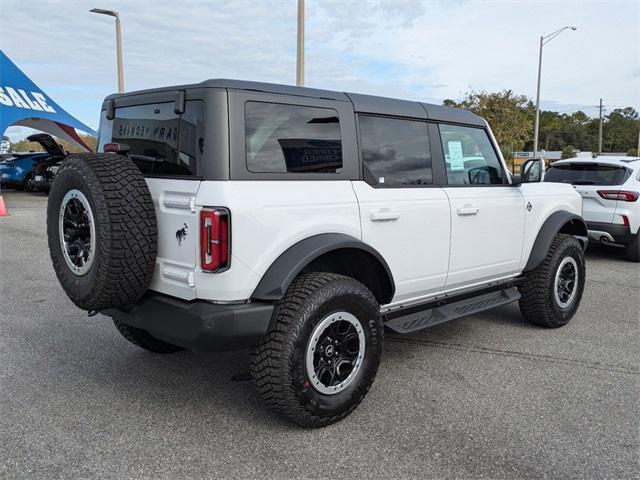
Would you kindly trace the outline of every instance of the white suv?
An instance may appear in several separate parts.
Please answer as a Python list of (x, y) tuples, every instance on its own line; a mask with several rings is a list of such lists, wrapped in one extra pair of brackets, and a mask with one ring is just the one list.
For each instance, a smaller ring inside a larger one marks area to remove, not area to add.
[(602, 156), (592, 159), (571, 159), (554, 162), (545, 175), (545, 182), (559, 182), (571, 184), (583, 198), (583, 216), (587, 224), (589, 237), (593, 241), (611, 245), (621, 245), (625, 247), (628, 258), (635, 262), (640, 262), (640, 193), (640, 158), (632, 157)]
[(585, 283), (584, 249), (588, 232), (581, 217), (582, 199), (570, 185), (541, 183), (527, 167), (527, 178), (511, 178), (487, 122), (470, 112), (434, 105), (355, 94), (230, 80), (212, 80), (197, 84), (110, 96), (103, 103), (98, 154), (70, 155), (56, 174), (48, 204), (48, 240), (54, 268), (67, 295), (80, 308), (112, 317), (117, 329), (131, 342), (149, 351), (166, 353), (185, 348), (209, 351), (251, 347), (251, 375), (267, 406), (303, 426), (323, 426), (344, 418), (358, 406), (373, 382), (381, 356), (384, 329), (405, 334), (517, 300), (526, 320), (549, 328), (565, 325), (577, 311)]

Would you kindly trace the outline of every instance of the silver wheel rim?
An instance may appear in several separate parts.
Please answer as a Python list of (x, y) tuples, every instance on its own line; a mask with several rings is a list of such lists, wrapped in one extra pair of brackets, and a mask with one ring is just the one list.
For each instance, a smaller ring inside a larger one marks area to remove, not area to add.
[(365, 336), (363, 327), (359, 320), (350, 313), (342, 311), (333, 313), (324, 318), (315, 328), (310, 338), (306, 351), (306, 373), (311, 384), (316, 391), (326, 395), (333, 395), (339, 393), (350, 385), (357, 376), (362, 365), (365, 352)]
[(578, 267), (577, 263), (573, 257), (565, 257), (561, 262), (556, 272), (554, 286), (554, 295), (556, 303), (562, 308), (566, 308), (572, 303), (576, 296), (578, 288), (579, 276)]
[(75, 275), (80, 276), (86, 274), (91, 267), (95, 256), (95, 223), (90, 205), (85, 195), (76, 188), (67, 192), (62, 201), (59, 213), (59, 235), (63, 256), (68, 267)]

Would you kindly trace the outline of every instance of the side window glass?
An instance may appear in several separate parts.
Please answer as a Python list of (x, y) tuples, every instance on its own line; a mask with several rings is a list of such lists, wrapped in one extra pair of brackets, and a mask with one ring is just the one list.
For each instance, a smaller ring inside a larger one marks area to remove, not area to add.
[(338, 113), (334, 109), (259, 102), (247, 102), (245, 106), (245, 140), (248, 170), (257, 173), (341, 173), (343, 167), (342, 146)]
[(359, 115), (359, 121), (361, 154), (364, 167), (365, 181), (370, 184), (400, 187), (404, 186), (433, 184), (432, 167), (427, 132), (427, 124), (423, 122), (365, 115)]
[(445, 158), (448, 183), (452, 185), (482, 185), (501, 184), (505, 183), (505, 175), (500, 162), (484, 129), (443, 124), (439, 124), (439, 129)]

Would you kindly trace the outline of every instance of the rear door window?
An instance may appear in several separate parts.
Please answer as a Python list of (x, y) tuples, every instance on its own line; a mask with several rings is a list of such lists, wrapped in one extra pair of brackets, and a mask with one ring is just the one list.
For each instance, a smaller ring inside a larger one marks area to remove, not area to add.
[(433, 184), (431, 157), (428, 142), (427, 123), (418, 121), (363, 115), (359, 115), (360, 146), (364, 171), (364, 179), (371, 185), (395, 187), (425, 185)]
[[(204, 102), (197, 100), (186, 101), (184, 114), (178, 116), (174, 111), (174, 103), (170, 102), (117, 108), (115, 117), (112, 122), (108, 122), (103, 118), (100, 136), (100, 149), (106, 142), (126, 144), (129, 148), (127, 155), (132, 159), (145, 175), (156, 176), (200, 176), (202, 168), (202, 156), (204, 148)], [(104, 131), (107, 127), (107, 123), (111, 123), (111, 133)]]
[(334, 109), (305, 106), (250, 101), (245, 103), (245, 140), (247, 169), (252, 173), (341, 173), (343, 168), (342, 145), (338, 112)]
[(624, 183), (628, 177), (629, 173), (628, 169), (613, 165), (609, 165), (582, 163), (569, 163), (571, 164), (553, 165), (546, 171), (544, 181), (558, 183), (568, 183), (576, 185), (590, 185), (611, 186), (620, 185)]

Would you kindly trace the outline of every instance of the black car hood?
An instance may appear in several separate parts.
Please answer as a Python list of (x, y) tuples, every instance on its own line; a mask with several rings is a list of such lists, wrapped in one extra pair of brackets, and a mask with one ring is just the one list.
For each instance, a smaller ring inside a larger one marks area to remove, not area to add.
[(51, 135), (46, 134), (42, 133), (43, 134), (34, 134), (26, 138), (31, 142), (36, 142), (40, 144), (49, 155), (54, 156), (65, 156), (65, 152), (56, 142)]

